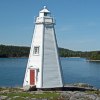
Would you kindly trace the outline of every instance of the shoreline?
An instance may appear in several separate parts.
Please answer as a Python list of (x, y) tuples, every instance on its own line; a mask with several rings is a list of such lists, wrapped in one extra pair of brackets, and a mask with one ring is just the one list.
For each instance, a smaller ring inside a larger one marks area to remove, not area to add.
[[(1, 58), (29, 58), (24, 56), (22, 57), (0, 57)], [(100, 60), (90, 60), (86, 58), (85, 57), (86, 61), (95, 62), (100, 62)], [(62, 57), (65, 58), (85, 58), (83, 57)], [(61, 59), (61, 56), (60, 57)]]
[(67, 89), (63, 90), (39, 90), (29, 91), (25, 91), (21, 88), (20, 87), (12, 88), (7, 87), (9, 88), (2, 87), (4, 88), (1, 88), (0, 86), (0, 100), (100, 100), (100, 89), (96, 89), (91, 87), (89, 89), (88, 85), (90, 84), (79, 83), (75, 85), (79, 85), (78, 88), (73, 87), (69, 87), (69, 86), (65, 88)]
[(87, 60), (85, 61), (94, 62), (100, 62), (100, 60)]
[(81, 57), (64, 57), (67, 58), (83, 58)]
[[(64, 87), (67, 88), (65, 87), (72, 88), (78, 88), (91, 89), (100, 89), (100, 88), (98, 88), (94, 86), (90, 85), (92, 84), (84, 83), (65, 83), (62, 88)], [(21, 88), (22, 90), (23, 86), (17, 86), (19, 85), (15, 86), (0, 86), (0, 88)]]

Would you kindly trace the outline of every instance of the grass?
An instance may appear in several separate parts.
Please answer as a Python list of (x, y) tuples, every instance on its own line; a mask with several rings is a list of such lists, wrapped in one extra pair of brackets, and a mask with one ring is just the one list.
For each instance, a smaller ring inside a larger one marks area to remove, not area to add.
[(51, 100), (55, 100), (60, 97), (60, 94), (55, 92), (43, 92), (42, 94), (40, 93), (36, 94), (35, 92), (19, 92), (21, 93), (17, 92), (19, 93), (15, 92), (17, 93), (13, 93), (9, 92), (11, 93), (4, 93), (0, 94), (1, 95), (9, 97), (7, 98), (12, 98), (12, 100), (13, 100), (13, 98), (13, 97), (17, 96), (19, 97), (14, 98), (14, 100), (16, 99), (17, 100), (25, 100), (23, 99), (27, 97), (30, 98), (39, 98), (37, 99), (41, 98), (45, 98)]

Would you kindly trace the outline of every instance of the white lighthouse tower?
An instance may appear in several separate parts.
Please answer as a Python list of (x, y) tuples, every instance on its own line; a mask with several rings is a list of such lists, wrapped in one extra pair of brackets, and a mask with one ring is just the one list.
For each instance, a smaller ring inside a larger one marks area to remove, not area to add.
[(55, 33), (54, 24), (55, 26), (55, 21), (51, 15), (50, 10), (49, 12), (45, 5), (44, 8), (44, 9), (39, 12), (39, 17), (36, 18), (35, 27), (32, 42), (31, 46), (30, 53), (27, 65), (25, 76), (24, 80), (23, 87), (30, 87), (37, 86), (35, 87), (41, 89), (48, 88), (58, 88), (63, 87), (62, 72), (62, 71), (58, 54), (58, 50), (56, 38)]

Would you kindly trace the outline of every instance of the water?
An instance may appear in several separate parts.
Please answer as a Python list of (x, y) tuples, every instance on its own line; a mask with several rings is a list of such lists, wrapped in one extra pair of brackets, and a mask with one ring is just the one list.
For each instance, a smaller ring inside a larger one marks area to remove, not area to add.
[(0, 58), (0, 86), (7, 86), (11, 87), (16, 86), (22, 86), (23, 81), (24, 77), (25, 69), (27, 63), (27, 59), (25, 58)]
[[(92, 85), (98, 88), (100, 88), (100, 62), (89, 62), (82, 58), (61, 58), (61, 63), (63, 71), (63, 76), (65, 84), (66, 83), (87, 83)], [(0, 58), (0, 86), (6, 86), (11, 87), (18, 86), (22, 86), (23, 81), (24, 77), (25, 70), (27, 63), (27, 58)]]
[(87, 59), (79, 58), (61, 58), (61, 62), (63, 70), (64, 79), (65, 83), (85, 83), (89, 84), (98, 88), (100, 88), (100, 62), (89, 62), (85, 60)]

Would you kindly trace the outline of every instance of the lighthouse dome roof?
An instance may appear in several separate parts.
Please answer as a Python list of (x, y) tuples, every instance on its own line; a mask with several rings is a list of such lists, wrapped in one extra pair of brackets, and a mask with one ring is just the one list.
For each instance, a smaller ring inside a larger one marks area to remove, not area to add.
[(46, 8), (48, 7), (44, 6), (43, 10), (40, 11), (40, 13), (50, 13), (50, 11)]

